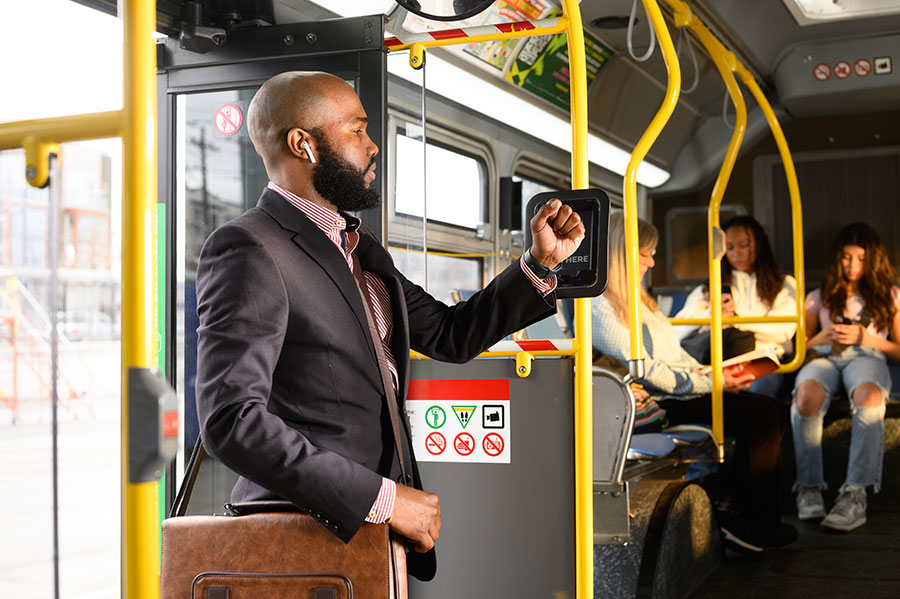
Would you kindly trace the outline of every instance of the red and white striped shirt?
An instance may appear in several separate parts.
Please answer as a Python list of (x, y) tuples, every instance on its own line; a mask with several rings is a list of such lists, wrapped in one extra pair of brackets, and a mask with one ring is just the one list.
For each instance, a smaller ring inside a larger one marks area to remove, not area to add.
[[(268, 187), (298, 209), (318, 227), (334, 244), (343, 255), (352, 272), (354, 258), (353, 253), (359, 241), (358, 221), (348, 226), (347, 220), (340, 214), (298, 196), (270, 181)], [(372, 303), (371, 307), (391, 375), (395, 394), (399, 389), (398, 371), (395, 358), (389, 349), (393, 331), (393, 320), (390, 296), (382, 280), (374, 274), (363, 271)], [(384, 523), (391, 517), (396, 496), (396, 484), (391, 480), (384, 477), (379, 494), (365, 520), (372, 523)], [(519, 259), (520, 267), (539, 293), (544, 297), (556, 288), (556, 277), (552, 276), (545, 280), (537, 277), (524, 263), (524, 259)], [(346, 249), (343, 241), (342, 236), (346, 238)]]

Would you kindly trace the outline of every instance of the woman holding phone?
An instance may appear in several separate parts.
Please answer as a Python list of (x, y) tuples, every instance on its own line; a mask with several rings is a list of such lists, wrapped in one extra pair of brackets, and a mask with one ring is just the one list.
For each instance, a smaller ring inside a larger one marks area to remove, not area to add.
[[(796, 283), (793, 277), (782, 273), (775, 259), (767, 236), (761, 225), (751, 216), (741, 215), (727, 220), (723, 226), (726, 237), (726, 259), (722, 261), (722, 281), (723, 285), (722, 306), (723, 317), (736, 316), (787, 316), (796, 314)], [(733, 353), (741, 353), (755, 349), (772, 348), (779, 359), (792, 348), (791, 340), (796, 330), (796, 325), (792, 323), (734, 325), (734, 329), (753, 334), (753, 345)], [(708, 285), (702, 284), (692, 291), (676, 318), (710, 317)], [(783, 383), (783, 375), (771, 374), (752, 382), (750, 391), (775, 398)], [(689, 339), (695, 336), (707, 348), (709, 326), (699, 327), (678, 326), (676, 330), (684, 346), (697, 345)]]
[[(724, 372), (725, 433), (736, 438), (734, 454), (717, 477), (705, 486), (716, 505), (716, 516), (728, 546), (736, 551), (751, 554), (760, 554), (768, 547), (782, 547), (796, 540), (796, 530), (781, 522), (779, 493), (780, 473), (780, 445), (784, 427), (778, 404), (769, 398), (745, 392), (751, 377), (739, 369)], [(665, 410), (670, 423), (711, 424), (711, 376), (701, 373), (701, 364), (682, 349), (672, 325), (647, 293), (643, 292), (639, 302), (642, 320), (645, 374), (637, 381)], [(594, 350), (626, 363), (631, 353), (627, 311), (624, 217), (621, 211), (610, 214), (608, 286), (603, 295), (592, 300), (592, 336)], [(641, 278), (655, 264), (654, 255), (658, 239), (657, 229), (649, 222), (639, 219), (638, 230)]]
[[(850, 531), (866, 523), (867, 487), (880, 490), (883, 458), (885, 404), (891, 385), (886, 359), (900, 360), (900, 290), (897, 286), (897, 272), (890, 263), (884, 246), (875, 231), (866, 223), (854, 223), (842, 228), (833, 243), (823, 285), (806, 298), (807, 345), (812, 358), (800, 370), (796, 379), (791, 414), (798, 477), (794, 487), (799, 518), (803, 520), (823, 518), (822, 525), (835, 530)], [(821, 490), (825, 488), (821, 448), (824, 415), (841, 384), (851, 399), (852, 422), (850, 452), (846, 478), (832, 509), (826, 516)]]

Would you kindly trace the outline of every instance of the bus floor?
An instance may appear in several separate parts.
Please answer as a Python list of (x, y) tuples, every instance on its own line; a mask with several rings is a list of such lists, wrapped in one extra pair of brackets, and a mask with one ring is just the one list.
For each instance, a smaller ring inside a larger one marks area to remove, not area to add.
[[(867, 524), (849, 533), (832, 532), (820, 526), (819, 521), (798, 521), (791, 492), (795, 471), (790, 429), (786, 431), (782, 449), (784, 469), (783, 485), (784, 489), (783, 507), (784, 521), (798, 528), (798, 540), (789, 547), (768, 551), (764, 557), (755, 560), (729, 555), (689, 599), (829, 599), (833, 597), (864, 597), (868, 599), (900, 598), (900, 412), (900, 404), (891, 404), (885, 422), (885, 448), (882, 490), (878, 494), (868, 493)], [(828, 487), (824, 494), (827, 509), (831, 507), (845, 476), (850, 437), (849, 407), (840, 405), (828, 414), (823, 439), (823, 456)]]

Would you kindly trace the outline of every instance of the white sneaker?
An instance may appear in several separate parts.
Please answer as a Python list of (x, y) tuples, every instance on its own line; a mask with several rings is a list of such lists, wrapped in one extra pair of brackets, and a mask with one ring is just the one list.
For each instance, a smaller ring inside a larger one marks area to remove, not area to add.
[(806, 520), (819, 519), (825, 517), (824, 499), (819, 488), (799, 486), (797, 491), (796, 502), (799, 520)]
[(841, 491), (832, 509), (821, 523), (821, 525), (835, 530), (847, 532), (853, 530), (866, 523), (866, 516), (867, 498), (865, 488), (857, 486), (845, 486)]

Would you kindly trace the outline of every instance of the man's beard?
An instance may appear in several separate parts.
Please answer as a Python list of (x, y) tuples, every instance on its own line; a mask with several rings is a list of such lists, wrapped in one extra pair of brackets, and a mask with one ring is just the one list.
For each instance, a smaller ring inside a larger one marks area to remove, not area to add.
[(375, 161), (373, 156), (366, 169), (359, 169), (336, 153), (325, 139), (324, 135), (319, 135), (317, 141), (318, 159), (313, 175), (313, 184), (315, 189), (320, 195), (342, 211), (352, 212), (380, 207), (380, 195), (377, 190), (366, 186), (365, 174)]

